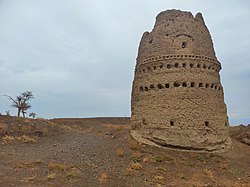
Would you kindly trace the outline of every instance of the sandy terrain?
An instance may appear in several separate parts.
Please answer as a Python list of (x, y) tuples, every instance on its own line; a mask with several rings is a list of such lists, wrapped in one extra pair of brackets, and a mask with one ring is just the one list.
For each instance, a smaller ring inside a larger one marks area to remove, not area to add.
[(156, 148), (145, 145), (139, 145), (129, 136), (130, 122), (130, 118), (104, 118), (82, 119), (62, 119), (46, 120), (40, 119), (34, 120), (11, 117), (0, 116), (0, 186), (87, 186), (85, 187), (102, 186), (127, 187), (154, 186), (250, 186), (250, 148), (247, 141), (250, 130), (250, 126), (246, 127), (241, 126), (235, 127), (231, 127), (230, 132), (233, 142), (232, 147), (228, 152), (219, 154), (211, 153), (206, 153), (186, 152)]

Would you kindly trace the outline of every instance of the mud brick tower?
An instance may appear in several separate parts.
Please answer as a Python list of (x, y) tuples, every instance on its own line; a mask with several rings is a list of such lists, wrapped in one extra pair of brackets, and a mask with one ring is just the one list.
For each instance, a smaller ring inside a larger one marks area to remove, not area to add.
[(158, 146), (183, 150), (206, 151), (222, 151), (229, 147), (231, 142), (228, 133), (228, 123), (227, 110), (224, 101), (224, 94), (220, 79), (219, 71), (221, 70), (221, 64), (217, 59), (214, 50), (211, 36), (206, 26), (201, 13), (199, 13), (194, 17), (191, 13), (178, 10), (167, 10), (159, 14), (156, 18), (156, 22), (152, 31), (144, 33), (141, 39), (139, 47), (132, 90), (131, 113), (132, 126), (131, 135), (140, 142)]

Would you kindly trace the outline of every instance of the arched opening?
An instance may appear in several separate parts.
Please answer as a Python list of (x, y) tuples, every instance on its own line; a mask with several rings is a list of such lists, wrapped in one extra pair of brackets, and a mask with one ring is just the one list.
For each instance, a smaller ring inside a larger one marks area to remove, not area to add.
[(190, 67), (191, 68), (195, 67), (194, 66), (191, 62)]
[(195, 87), (195, 83), (193, 82), (191, 82), (190, 86), (193, 87)]
[(183, 63), (182, 66), (183, 67), (185, 68), (186, 67), (186, 63)]
[(143, 86), (140, 86), (140, 91), (143, 91)]
[(179, 64), (177, 63), (175, 63), (175, 68), (178, 68)]
[(145, 91), (148, 91), (148, 87), (145, 87)]
[(174, 122), (172, 121), (170, 121), (170, 125), (173, 126), (174, 126)]
[(209, 122), (207, 121), (205, 121), (205, 126), (208, 127), (209, 127)]
[(199, 87), (202, 87), (204, 85), (201, 83), (199, 83)]
[(207, 82), (205, 86), (207, 88), (209, 88), (209, 84)]
[(168, 69), (172, 67), (171, 66), (170, 64), (167, 64), (167, 67)]
[(171, 87), (170, 86), (169, 83), (165, 84), (166, 89), (167, 88)]

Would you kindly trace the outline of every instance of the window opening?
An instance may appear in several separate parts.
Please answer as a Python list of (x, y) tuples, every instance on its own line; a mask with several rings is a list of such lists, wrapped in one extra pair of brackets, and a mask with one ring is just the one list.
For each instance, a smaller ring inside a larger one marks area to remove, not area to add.
[(187, 46), (187, 42), (182, 42), (182, 48), (186, 48)]
[(162, 89), (164, 87), (160, 84), (157, 85), (158, 89)]
[(187, 87), (187, 83), (185, 82), (183, 82), (182, 85), (182, 87)]
[(164, 85), (166, 86), (164, 87), (169, 88), (170, 87), (168, 83)]

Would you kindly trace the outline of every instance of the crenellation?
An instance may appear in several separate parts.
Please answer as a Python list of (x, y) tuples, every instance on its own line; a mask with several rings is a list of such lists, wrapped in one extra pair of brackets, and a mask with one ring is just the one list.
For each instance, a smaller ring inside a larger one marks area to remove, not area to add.
[(131, 112), (132, 128), (131, 135), (140, 142), (169, 148), (173, 148), (182, 150), (205, 151), (219, 151), (224, 150), (230, 146), (230, 140), (228, 137), (228, 124), (227, 110), (224, 101), (224, 95), (223, 88), (220, 82), (220, 76), (221, 64), (217, 59), (214, 50), (212, 40), (201, 13), (197, 13), (194, 17), (191, 12), (185, 12), (178, 10), (167, 10), (159, 14), (156, 18), (156, 22), (152, 31), (144, 33), (140, 42), (135, 70), (135, 75), (133, 83), (131, 106)]

